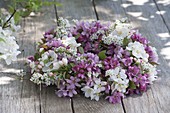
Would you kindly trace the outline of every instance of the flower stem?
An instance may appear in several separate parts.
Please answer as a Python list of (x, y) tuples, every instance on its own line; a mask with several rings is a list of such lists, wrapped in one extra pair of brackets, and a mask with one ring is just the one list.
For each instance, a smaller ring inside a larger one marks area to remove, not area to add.
[(5, 28), (7, 24), (15, 14), (16, 13), (16, 9), (14, 9), (14, 11), (5, 23), (4, 23), (2, 28), (4, 29)]

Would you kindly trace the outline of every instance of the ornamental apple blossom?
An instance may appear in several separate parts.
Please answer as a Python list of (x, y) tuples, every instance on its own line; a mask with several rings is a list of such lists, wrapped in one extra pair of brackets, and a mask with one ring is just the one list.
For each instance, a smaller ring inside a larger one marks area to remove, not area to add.
[(137, 58), (141, 58), (147, 62), (149, 57), (149, 56), (146, 52), (143, 45), (139, 42), (135, 41), (136, 42), (130, 42), (127, 47), (127, 51), (128, 50), (132, 51), (132, 54)]

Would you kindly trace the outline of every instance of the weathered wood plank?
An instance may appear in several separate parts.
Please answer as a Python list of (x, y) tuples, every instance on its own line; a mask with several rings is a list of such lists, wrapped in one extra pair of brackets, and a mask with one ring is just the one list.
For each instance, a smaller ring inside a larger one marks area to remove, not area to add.
[(116, 104), (114, 105), (110, 103), (106, 100), (104, 98), (100, 98), (100, 100), (99, 101), (91, 100), (88, 98), (88, 99), (81, 95), (82, 96), (78, 95), (73, 99), (73, 101), (75, 113), (124, 113), (123, 109), (121, 104)]
[[(55, 95), (55, 87), (41, 87), (42, 89), (42, 91), (39, 91), (40, 95), (39, 94), (40, 98), (41, 108), (41, 113), (71, 113), (71, 103), (69, 98), (60, 98)], [(40, 40), (40, 38), (42, 38), (44, 33), (50, 29), (53, 28), (55, 28), (57, 24), (56, 24), (55, 20), (56, 20), (54, 8), (53, 4), (52, 6), (46, 7), (43, 8), (41, 12), (44, 12), (39, 16), (35, 18), (34, 17), (35, 23), (35, 33), (34, 38), (35, 36), (35, 42), (41, 41)]]
[(97, 13), (99, 18), (99, 20), (104, 21), (113, 21), (117, 19), (122, 19), (120, 18), (126, 17), (126, 15), (124, 9), (120, 7), (121, 1), (119, 0), (113, 2), (110, 0), (94, 0), (94, 1), (96, 8)]
[[(168, 81), (170, 77), (168, 77), (169, 73), (169, 64), (168, 66), (169, 61), (170, 60), (165, 57), (168, 56), (168, 53), (164, 52), (165, 56), (161, 54), (164, 49), (166, 48), (165, 44), (169, 41), (168, 37), (169, 37), (167, 28), (166, 27), (163, 21), (160, 16), (161, 15), (154, 14), (158, 11), (153, 1), (146, 1), (130, 0), (126, 0), (118, 1), (107, 0), (106, 4), (104, 5), (105, 0), (96, 0), (96, 7), (99, 17), (99, 18), (104, 20), (108, 18), (109, 20), (110, 13), (104, 13), (98, 12), (99, 8), (103, 7), (103, 10), (107, 9), (106, 10), (101, 12), (113, 12), (113, 14), (127, 15), (127, 16), (134, 26), (140, 30), (140, 32), (150, 40), (152, 45), (156, 47), (158, 51), (160, 57), (160, 61), (159, 59), (160, 64), (159, 68), (161, 71), (160, 75), (161, 79), (162, 80), (158, 80), (154, 85), (153, 84), (151, 89), (142, 96), (141, 97), (137, 96), (136, 98), (132, 97), (130, 97), (126, 99), (124, 99), (124, 103), (125, 111), (128, 113), (134, 113), (138, 112), (139, 113), (148, 112), (148, 113), (152, 112), (156, 113), (158, 112), (167, 113), (169, 109), (168, 107), (165, 107), (170, 104), (170, 99), (169, 92), (170, 90)], [(167, 34), (167, 37), (158, 37), (163, 33)], [(111, 21), (112, 19), (112, 15), (110, 19)], [(115, 10), (115, 6), (116, 6), (117, 9)], [(114, 12), (112, 11), (117, 11), (119, 12)]]
[[(169, 109), (170, 111), (169, 107), (166, 106), (169, 105), (170, 105), (170, 94), (169, 96), (170, 91), (170, 87), (167, 87), (170, 85), (168, 80), (170, 79), (169, 75), (170, 69), (169, 71), (170, 66), (169, 59), (166, 57), (170, 56), (170, 53), (163, 51), (167, 49), (166, 44), (170, 41), (168, 37), (170, 37), (167, 27), (166, 28), (165, 24), (160, 15), (156, 14), (156, 12), (158, 12), (156, 5), (153, 0), (149, 1), (141, 2), (140, 4), (135, 0), (131, 3), (129, 4), (127, 1), (123, 0), (123, 3), (131, 5), (125, 9), (127, 13), (129, 18), (135, 25), (140, 26), (140, 30), (144, 35), (144, 36), (148, 37), (151, 42), (151, 44), (157, 48), (160, 60), (159, 58), (159, 63), (160, 61), (159, 69), (161, 70), (160, 75), (160, 80), (157, 81), (151, 88), (151, 94), (150, 92), (146, 92), (148, 93), (148, 100), (153, 98), (155, 104), (144, 103), (145, 109), (141, 110), (142, 111), (154, 112), (154, 109), (157, 109), (157, 112), (160, 113), (168, 113)], [(136, 17), (132, 14), (136, 12), (137, 13), (142, 12), (142, 14), (140, 16)], [(162, 37), (161, 33), (162, 34), (167, 34), (166, 37)], [(126, 110), (130, 113), (132, 109), (128, 109)], [(126, 102), (125, 100), (125, 103), (129, 101), (128, 100), (128, 98)], [(131, 4), (137, 4), (135, 5), (131, 6), (133, 5)], [(128, 108), (129, 108), (128, 103), (127, 104)], [(141, 107), (141, 102), (140, 105)]]
[(71, 99), (69, 98), (61, 98), (57, 97), (56, 93), (55, 95), (55, 91), (56, 87), (54, 86), (50, 86), (52, 87), (42, 87), (41, 105), (41, 113), (72, 113), (71, 103)]
[(34, 84), (28, 80), (24, 80), (22, 83), (18, 78), (14, 77), (17, 75), (13, 74), (1, 73), (0, 76), (0, 113), (38, 113), (40, 112), (39, 105), (39, 96), (36, 89), (35, 84)]
[[(61, 16), (65, 18), (68, 18), (69, 20), (73, 19), (84, 20), (96, 20), (96, 17), (93, 5), (91, 1), (89, 0), (84, 0), (80, 2), (79, 0), (74, 0), (70, 1), (66, 0), (62, 0), (60, 1), (63, 5), (63, 7), (59, 7), (58, 9), (58, 13), (60, 17)], [(83, 96), (82, 96), (79, 95), (74, 98), (73, 99), (73, 105), (74, 109), (73, 109), (75, 113), (105, 113), (116, 112), (123, 113), (123, 109), (121, 105), (121, 104), (114, 105), (110, 103), (103, 99), (99, 100), (98, 102), (92, 101), (89, 99), (87, 99)]]
[(82, 0), (84, 1), (76, 0), (56, 0), (58, 1), (63, 5), (60, 7), (58, 7), (58, 11), (57, 11), (59, 16), (62, 17), (66, 18), (70, 20), (74, 19), (81, 20), (96, 20), (96, 17), (93, 6), (92, 5), (91, 0)]
[[(39, 96), (37, 92), (36, 85), (31, 82), (28, 80), (23, 80), (23, 82), (20, 82), (20, 80), (16, 73), (19, 73), (23, 68), (25, 72), (27, 68), (24, 67), (26, 59), (27, 56), (31, 55), (32, 51), (33, 53), (35, 49), (34, 42), (34, 37), (32, 37), (34, 33), (34, 29), (33, 24), (34, 24), (30, 18), (25, 19), (21, 20), (20, 25), (21, 25), (21, 29), (17, 37), (16, 38), (18, 43), (20, 47), (20, 51), (22, 51), (22, 53), (18, 56), (18, 60), (15, 62), (14, 62), (9, 66), (8, 66), (3, 62), (2, 64), (3, 68), (1, 68), (0, 79), (0, 89), (1, 87), (0, 96), (1, 101), (0, 103), (1, 109), (0, 113), (36, 113), (40, 112), (39, 101)], [(3, 10), (5, 11), (7, 7), (6, 8), (7, 3), (6, 2), (10, 2), (10, 0), (9, 0), (5, 2), (2, 1), (0, 2), (6, 3), (2, 8), (4, 8)], [(25, 76), (24, 79), (26, 79), (29, 77)]]
[(170, 32), (170, 21), (169, 23), (170, 15), (170, 10), (169, 12), (170, 6), (170, 0), (163, 0), (165, 1), (161, 0), (152, 0), (155, 2), (158, 9), (159, 10), (155, 13), (161, 15), (163, 17), (164, 21), (166, 24)]
[[(50, 94), (45, 95), (47, 94), (42, 93), (42, 96), (38, 86), (29, 81), (30, 76), (28, 73), (24, 78), (24, 79), (23, 83), (19, 82), (19, 80), (15, 79), (13, 84), (9, 83), (8, 87), (1, 86), (1, 88), (3, 88), (1, 93), (0, 94), (4, 94), (1, 97), (1, 101), (3, 101), (3, 105), (0, 113), (39, 113), (42, 109), (42, 113), (47, 111), (50, 113), (57, 112), (62, 112), (61, 107), (60, 109), (61, 106), (66, 109), (68, 108), (69, 109), (71, 105), (69, 99), (68, 99), (64, 101), (60, 99), (60, 100), (54, 96), (54, 92), (50, 92)], [(44, 32), (52, 27), (57, 26), (54, 22), (55, 17), (54, 10), (53, 6), (49, 7), (44, 7), (41, 12), (37, 14), (33, 17), (29, 17), (21, 21), (22, 29), (19, 37), (18, 38), (18, 42), (20, 46), (21, 50), (24, 50), (21, 55), (20, 55), (18, 60), (15, 65), (10, 66), (13, 70), (13, 68), (16, 69), (16, 68), (21, 69), (29, 73), (29, 68), (25, 66), (24, 65), (26, 61), (28, 56), (33, 55), (34, 55), (36, 47), (36, 42), (40, 41), (40, 38), (42, 38)], [(4, 89), (11, 89), (12, 87), (15, 91), (16, 89), (16, 94), (14, 96), (12, 91), (9, 91), (9, 93), (6, 97), (5, 92), (8, 91)], [(46, 88), (48, 89), (44, 89), (42, 90), (48, 93), (50, 89)], [(8, 70), (4, 71), (9, 73), (9, 71)], [(66, 102), (63, 104), (61, 103)], [(48, 106), (45, 105), (47, 104)]]

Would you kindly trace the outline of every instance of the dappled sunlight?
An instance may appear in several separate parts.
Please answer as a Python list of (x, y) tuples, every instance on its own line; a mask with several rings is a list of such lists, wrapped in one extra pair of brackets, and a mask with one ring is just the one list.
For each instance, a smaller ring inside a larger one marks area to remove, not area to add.
[(157, 36), (162, 38), (160, 39), (162, 40), (167, 40), (170, 36), (170, 34), (168, 33), (158, 33)]
[[(170, 60), (170, 45), (169, 47), (165, 47), (161, 49), (160, 54), (164, 56), (164, 58)], [(170, 64), (169, 62), (168, 65), (169, 64)], [(169, 66), (170, 66), (170, 65), (169, 65)]]
[(132, 3), (134, 5), (143, 5), (149, 1), (150, 0), (126, 0)]
[(163, 11), (156, 11), (156, 14), (163, 15), (167, 12), (165, 11), (161, 10)]
[(142, 15), (142, 12), (128, 12), (126, 13), (132, 16), (137, 17), (138, 17)]
[(5, 68), (1, 71), (0, 72), (7, 73), (13, 73), (17, 74), (21, 72), (21, 69), (9, 68)]
[(170, 0), (158, 0), (157, 3), (159, 4), (163, 4), (165, 6), (170, 5)]
[(150, 20), (148, 18), (142, 17), (142, 12), (128, 12), (126, 13), (134, 17), (135, 17), (140, 20), (146, 21)]
[(16, 80), (14, 78), (6, 76), (0, 76), (0, 85), (9, 84), (10, 82)]
[(143, 17), (138, 17), (139, 20), (148, 21), (150, 19)]
[(131, 6), (131, 4), (127, 4), (126, 2), (126, 4), (124, 3), (120, 5), (124, 8), (128, 8), (127, 7)]

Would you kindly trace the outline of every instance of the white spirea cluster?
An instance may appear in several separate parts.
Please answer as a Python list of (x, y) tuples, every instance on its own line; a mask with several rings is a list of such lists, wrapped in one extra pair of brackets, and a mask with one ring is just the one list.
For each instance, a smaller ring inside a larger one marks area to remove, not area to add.
[(98, 30), (96, 33), (92, 34), (90, 38), (93, 40), (98, 39), (101, 34), (104, 34), (105, 31), (103, 30)]
[(60, 17), (58, 21), (58, 25), (56, 29), (57, 32), (56, 37), (59, 38), (63, 37), (64, 36), (68, 36), (69, 34), (68, 30), (70, 26), (70, 24), (68, 20), (61, 17)]
[(123, 40), (124, 38), (123, 37), (119, 37), (118, 35), (109, 34), (108, 36), (103, 36), (102, 39), (105, 44), (109, 45), (113, 43), (119, 45), (123, 45)]
[[(21, 53), (19, 50), (18, 52), (19, 46), (16, 42), (15, 36), (15, 32), (20, 28), (20, 26), (16, 26), (13, 18), (12, 17), (9, 23), (9, 27), (6, 28), (2, 28), (0, 25), (0, 59), (4, 59), (5, 60), (7, 65), (11, 64), (12, 61), (16, 61), (17, 59), (17, 55)], [(7, 20), (9, 17), (6, 18), (6, 19)]]
[(147, 62), (143, 61), (141, 64), (141, 65), (143, 69), (143, 71), (146, 71), (149, 76), (148, 81), (149, 79), (150, 84), (154, 83), (152, 82), (158, 79), (156, 78), (158, 77), (157, 74), (158, 73), (155, 65), (153, 65)]
[(129, 38), (131, 36), (130, 32), (132, 27), (129, 25), (131, 24), (125, 23), (125, 20), (116, 20), (116, 22), (112, 25), (110, 26), (109, 30), (109, 34), (106, 34), (108, 35), (102, 37), (102, 39), (104, 43), (109, 45), (113, 43), (119, 45), (123, 45), (123, 42), (124, 38)]
[(144, 61), (148, 62), (149, 55), (147, 54), (143, 45), (144, 44), (142, 44), (139, 42), (135, 42), (137, 41), (134, 42), (130, 42), (128, 45), (126, 49), (133, 52), (131, 53), (137, 58), (142, 58)]
[(126, 89), (129, 85), (129, 79), (127, 79), (127, 75), (125, 74), (125, 70), (120, 68), (121, 67), (116, 67), (115, 69), (111, 69), (107, 70), (105, 76), (109, 76), (109, 81), (113, 81), (111, 89), (112, 89), (112, 92), (114, 92), (114, 90), (118, 90), (120, 92), (125, 93), (126, 91)]
[(31, 81), (39, 85), (42, 84), (46, 84), (47, 86), (52, 84), (53, 83), (55, 82), (53, 80), (52, 82), (47, 73), (42, 74), (38, 73), (34, 73), (30, 79)]

